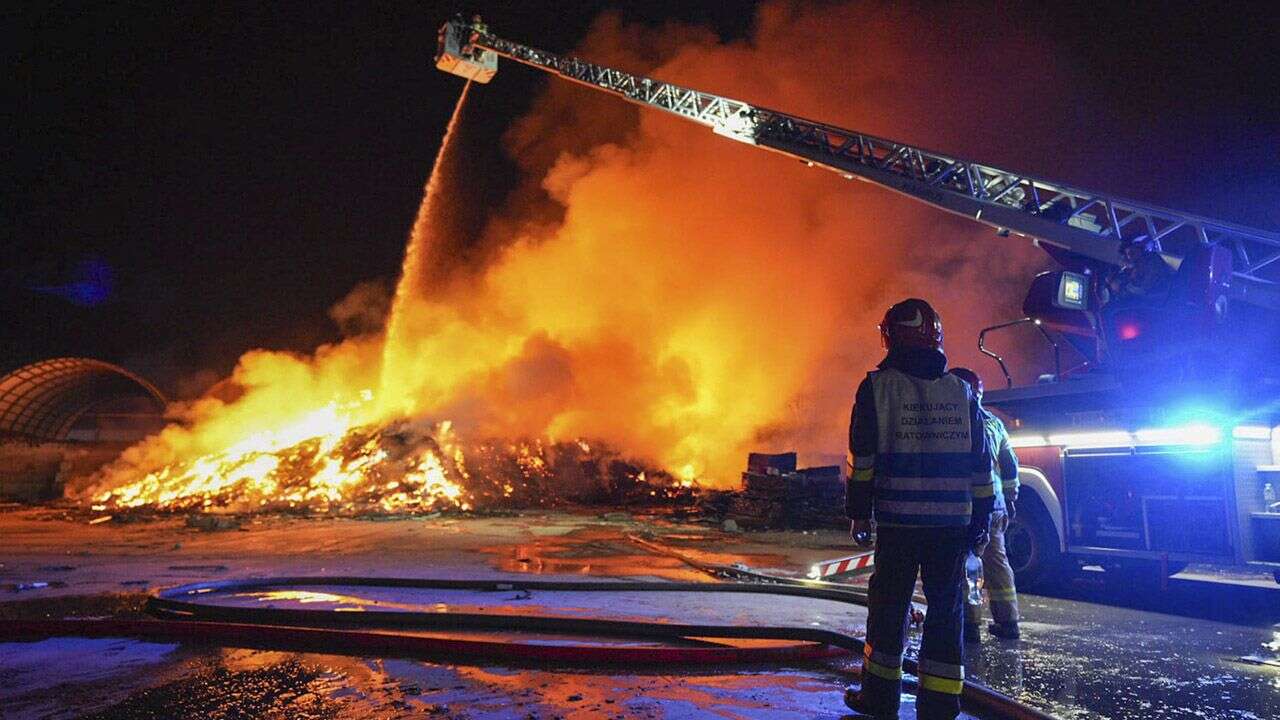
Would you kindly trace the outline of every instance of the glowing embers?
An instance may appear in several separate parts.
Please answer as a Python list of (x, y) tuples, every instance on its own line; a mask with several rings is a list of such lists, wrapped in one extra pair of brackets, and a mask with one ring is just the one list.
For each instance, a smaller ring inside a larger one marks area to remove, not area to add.
[(275, 430), (256, 433), (222, 451), (174, 463), (135, 481), (96, 495), (94, 502), (108, 508), (150, 507), (168, 510), (220, 509), (238, 511), (303, 509), (324, 512), (399, 512), (430, 511), (449, 508), (470, 509), (471, 501), (464, 484), (468, 476), (462, 451), (454, 444), (449, 424), (400, 421), (385, 424), (353, 426), (350, 408), (331, 403), (296, 422)]
[(169, 464), (138, 479), (91, 495), (95, 510), (217, 511), (237, 513), (260, 512), (301, 512), (332, 515), (422, 514), (448, 510), (499, 510), (584, 502), (630, 505), (668, 505), (692, 503), (695, 491), (667, 474), (630, 463), (600, 443), (530, 441), (462, 442), (451, 423), (407, 420), (355, 423), (347, 413), (357, 414), (362, 406), (332, 404), (280, 429), (255, 433), (231, 445), (228, 449)]

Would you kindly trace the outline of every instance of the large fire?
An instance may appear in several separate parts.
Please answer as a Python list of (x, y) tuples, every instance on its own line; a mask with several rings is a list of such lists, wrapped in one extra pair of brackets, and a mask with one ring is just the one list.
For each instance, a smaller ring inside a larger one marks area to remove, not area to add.
[[(639, 477), (639, 467), (664, 468), (685, 484), (732, 485), (747, 451), (800, 450), (811, 463), (841, 458), (851, 391), (880, 354), (875, 325), (882, 308), (906, 295), (925, 296), (942, 309), (951, 359), (986, 370), (972, 342), (979, 327), (1017, 316), (1020, 293), (1042, 258), (1030, 247), (875, 189), (721, 138), (697, 126), (565, 83), (552, 83), (505, 135), (505, 146), (526, 179), (484, 226), (468, 234), (457, 227), (471, 167), (454, 137), (441, 147), (390, 308), (375, 308), (386, 326), (320, 349), (310, 357), (253, 350), (216, 394), (175, 409), (185, 420), (126, 452), (80, 496), (103, 506), (422, 510), (484, 505), (546, 485), (575, 467), (578, 444), (615, 448), (629, 478)], [(596, 61), (863, 130), (1004, 163), (1030, 153), (1002, 119), (1032, 106), (1048, 118), (1070, 100), (1045, 93), (1040, 74), (1058, 75), (1049, 46), (1012, 28), (1002, 28), (1002, 72), (991, 74), (984, 48), (954, 46), (964, 27), (991, 34), (993, 19), (958, 8), (924, 17), (862, 3), (807, 5), (767, 1), (748, 40), (724, 43), (706, 28), (629, 26), (610, 14), (598, 19), (578, 53)], [(538, 459), (544, 467), (510, 473), (519, 457)], [(459, 109), (448, 133), (468, 129)], [(482, 92), (503, 92), (501, 77)]]
[(252, 434), (221, 451), (169, 465), (134, 482), (104, 491), (95, 498), (103, 509), (154, 506), (182, 510), (226, 509), (243, 511), (307, 509), (321, 511), (429, 511), (457, 507), (468, 510), (470, 501), (462, 483), (468, 479), (464, 454), (453, 441), (448, 422), (425, 428), (406, 423), (383, 426), (353, 426), (353, 407), (343, 407), (334, 402), (306, 415), (296, 423)]

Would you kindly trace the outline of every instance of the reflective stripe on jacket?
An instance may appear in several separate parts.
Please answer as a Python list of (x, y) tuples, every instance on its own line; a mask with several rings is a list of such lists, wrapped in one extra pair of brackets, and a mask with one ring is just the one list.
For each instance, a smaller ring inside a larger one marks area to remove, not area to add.
[(1008, 432), (1003, 422), (997, 417), (984, 409), (983, 413), (988, 446), (992, 455), (992, 480), (995, 490), (995, 498), (994, 509), (999, 510), (1006, 510), (1006, 498), (1016, 498), (1020, 483), (1018, 476), (1018, 460), (1011, 447)]

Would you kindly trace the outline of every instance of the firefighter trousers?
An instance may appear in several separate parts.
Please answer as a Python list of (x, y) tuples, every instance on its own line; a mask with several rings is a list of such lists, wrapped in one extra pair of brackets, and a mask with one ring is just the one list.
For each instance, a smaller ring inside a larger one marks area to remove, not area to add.
[[(992, 619), (999, 624), (1016, 625), (1020, 619), (1013, 571), (1006, 554), (1005, 535), (1009, 520), (1006, 511), (992, 512), (989, 538), (989, 542), (977, 552), (983, 564), (984, 586), (987, 592)], [(981, 628), (981, 606), (966, 604), (967, 621), (976, 632)]]
[(862, 678), (862, 696), (868, 708), (874, 708), (877, 715), (896, 715), (900, 701), (903, 651), (908, 627), (910, 602), (919, 573), (928, 607), (919, 658), (920, 684), (917, 700), (917, 717), (921, 720), (952, 720), (958, 716), (964, 677), (962, 631), (965, 580), (964, 564), (970, 550), (966, 527), (878, 527), (874, 573), (870, 579), (867, 630)]

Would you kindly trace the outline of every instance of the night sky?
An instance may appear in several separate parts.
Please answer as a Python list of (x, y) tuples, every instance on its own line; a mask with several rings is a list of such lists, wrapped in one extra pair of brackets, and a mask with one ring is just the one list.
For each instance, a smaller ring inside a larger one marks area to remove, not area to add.
[[(179, 395), (199, 388), (196, 370), (226, 373), (243, 351), (256, 346), (307, 351), (338, 336), (325, 311), (361, 280), (395, 277), (430, 164), (462, 81), (432, 67), (436, 28), (456, 11), (482, 11), (497, 34), (551, 50), (570, 51), (599, 12), (614, 8), (629, 20), (656, 24), (668, 19), (709, 25), (728, 40), (750, 32), (753, 3), (528, 2), (481, 4), (415, 2), (380, 4), (373, 11), (352, 3), (211, 4), (156, 8), (45, 3), (10, 18), (11, 110), (0, 273), (0, 371), (47, 356), (83, 355), (124, 363)], [(1280, 66), (1280, 20), (1264, 3), (1159, 9), (1004, 3), (991, 8), (1020, 18), (1058, 41), (1059, 49), (1088, 79), (1089, 104), (1060, 126), (1079, 140), (1077, 153), (1056, 167), (1021, 168), (1035, 174), (1274, 230), (1280, 229), (1280, 87), (1271, 68)], [(507, 63), (492, 85), (473, 95), (471, 141), (493, 148), (477, 156), (474, 193), (486, 203), (499, 203), (515, 180), (496, 149), (502, 132), (547, 82), (546, 76)], [(991, 72), (1000, 73), (999, 38), (973, 37), (971, 42), (991, 47)]]

